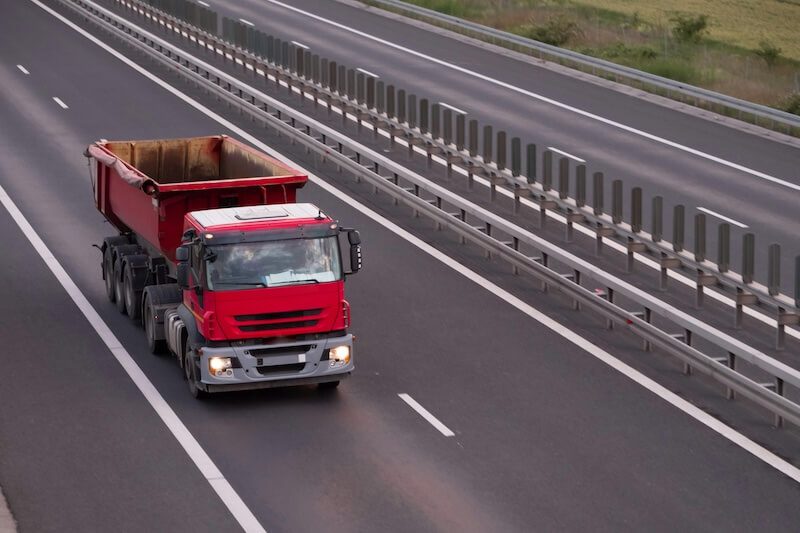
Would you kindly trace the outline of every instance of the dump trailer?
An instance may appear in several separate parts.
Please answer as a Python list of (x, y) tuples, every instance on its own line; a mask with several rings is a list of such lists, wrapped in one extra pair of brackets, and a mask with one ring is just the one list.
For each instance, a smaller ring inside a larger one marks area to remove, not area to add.
[[(108, 297), (120, 311), (142, 325), (152, 353), (170, 352), (183, 370), (193, 397), (208, 393), (307, 384), (331, 389), (354, 370), (350, 307), (344, 295), (344, 278), (361, 268), (360, 236), (356, 230), (343, 228), (311, 203), (296, 203), (296, 192), (306, 184), (307, 176), (225, 135), (170, 140), (98, 141), (87, 147), (96, 207), (118, 231), (103, 240), (101, 269)], [(346, 234), (349, 253), (346, 261), (342, 258), (340, 238)]]

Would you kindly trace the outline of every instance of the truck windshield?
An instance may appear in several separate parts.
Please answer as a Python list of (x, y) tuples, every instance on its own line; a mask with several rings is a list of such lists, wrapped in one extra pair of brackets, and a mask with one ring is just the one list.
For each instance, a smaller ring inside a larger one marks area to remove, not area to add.
[(342, 273), (337, 237), (320, 238), (281, 240), (277, 241), (233, 244), (207, 247), (205, 256), (207, 264), (207, 283), (210, 290), (237, 290), (256, 287), (271, 287), (330, 282), (341, 279)]

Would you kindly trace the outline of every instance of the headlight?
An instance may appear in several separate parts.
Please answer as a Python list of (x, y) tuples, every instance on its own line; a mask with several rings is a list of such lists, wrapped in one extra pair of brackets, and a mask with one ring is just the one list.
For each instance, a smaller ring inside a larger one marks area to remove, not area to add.
[(329, 358), (334, 361), (346, 364), (350, 361), (351, 355), (351, 351), (350, 346), (346, 345), (338, 346), (330, 350)]
[(231, 359), (227, 357), (211, 357), (208, 361), (209, 370), (212, 375), (219, 376), (227, 373), (229, 375), (231, 371), (232, 366)]

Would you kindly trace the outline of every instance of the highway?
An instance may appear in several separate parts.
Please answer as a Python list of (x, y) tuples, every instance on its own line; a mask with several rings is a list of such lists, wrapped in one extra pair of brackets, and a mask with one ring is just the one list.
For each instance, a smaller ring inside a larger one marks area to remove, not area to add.
[[(273, 35), (309, 46), (312, 51), (353, 68), (359, 67), (434, 103), (440, 101), (467, 112), (470, 117), (545, 148), (550, 146), (587, 162), (589, 172), (604, 171), (608, 179), (622, 179), (628, 192), (634, 185), (643, 187), (647, 212), (651, 196), (664, 195), (667, 237), (671, 237), (671, 206), (684, 203), (687, 209), (687, 237), (693, 234), (691, 217), (704, 207), (712, 229), (725, 218), (733, 220), (733, 265), (740, 269), (738, 250), (742, 233), (754, 232), (764, 257), (768, 243), (782, 243), (785, 290), (792, 291), (791, 273), (800, 250), (796, 236), (800, 228), (795, 213), (800, 195), (800, 141), (768, 132), (757, 134), (747, 124), (736, 129), (702, 117), (710, 114), (690, 108), (689, 112), (676, 112), (677, 104), (658, 105), (655, 98), (641, 99), (608, 87), (564, 74), (565, 69), (543, 67), (537, 59), (524, 60), (502, 49), (474, 45), (381, 15), (381, 10), (367, 9), (355, 2), (332, 0), (303, 0), (287, 3), (275, 0), (211, 1), (211, 8), (233, 19), (242, 19)], [(765, 280), (766, 261), (757, 261), (758, 276)], [(709, 250), (715, 250), (716, 232), (709, 230)]]
[[(643, 362), (638, 341), (622, 333), (608, 334), (596, 317), (570, 312), (568, 303), (543, 293), (466, 247), (325, 166), (316, 167), (300, 150), (137, 56), (133, 57), (199, 105), (193, 106), (133, 70), (30, 1), (4, 1), (0, 29), (0, 199), (8, 195), (0, 214), (0, 265), (6, 281), (0, 289), (0, 328), (7, 374), (0, 388), (0, 484), (21, 531), (237, 531), (242, 523), (213, 488), (220, 478), (206, 479), (169, 427), (150, 404), (156, 394), (168, 405), (262, 527), (269, 531), (641, 531), (795, 530), (800, 517), (798, 480), (775, 469), (782, 461), (766, 448), (797, 464), (797, 431), (774, 432), (759, 411), (725, 401), (704, 380), (684, 380), (667, 361)], [(107, 302), (100, 274), (100, 254), (90, 246), (113, 232), (94, 207), (83, 149), (92, 140), (172, 137), (227, 133), (240, 138), (242, 129), (315, 172), (320, 178), (299, 193), (362, 234), (366, 268), (346, 283), (353, 311), (357, 370), (333, 395), (303, 388), (226, 395), (199, 402), (190, 397), (175, 361), (149, 354), (141, 329)], [(143, 395), (97, 330), (104, 323), (156, 391)], [(447, 437), (400, 396), (408, 394), (453, 434)], [(80, 293), (98, 316), (90, 321), (74, 301)], [(682, 397), (718, 413), (736, 429), (718, 422)], [(680, 389), (680, 397), (653, 384), (647, 376)], [(37, 254), (29, 239), (34, 233), (44, 241)], [(66, 277), (77, 287), (71, 298), (63, 288)], [(56, 262), (66, 274), (57, 279), (50, 270)], [(298, 30), (297, 38), (312, 39), (312, 29)], [(513, 297), (524, 298), (531, 309), (513, 304)], [(222, 126), (214, 112), (232, 122)]]

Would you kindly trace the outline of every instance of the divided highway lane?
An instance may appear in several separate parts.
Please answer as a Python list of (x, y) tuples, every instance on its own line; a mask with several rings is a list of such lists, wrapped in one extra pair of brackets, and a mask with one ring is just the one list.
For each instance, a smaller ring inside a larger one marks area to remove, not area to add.
[[(635, 530), (793, 528), (799, 517), (796, 483), (466, 279), (343, 202), (310, 184), (302, 195), (363, 232), (367, 267), (348, 284), (356, 324), (358, 371), (334, 396), (324, 396), (312, 388), (239, 394), (196, 403), (189, 396), (173, 361), (148, 355), (141, 331), (104, 300), (96, 252), (88, 247), (109, 232), (92, 206), (82, 149), (93, 138), (152, 137), (207, 134), (226, 130), (128, 68), (31, 4), (22, 1), (0, 23), (0, 183), (136, 361), (268, 531), (429, 530)], [(119, 464), (87, 464), (80, 477), (68, 478), (70, 463), (53, 459), (41, 476), (29, 468), (26, 434), (34, 430), (69, 457), (99, 453), (109, 435), (129, 431), (120, 460), (134, 460), (140, 450), (154, 469), (141, 470), (142, 484), (128, 488), (144, 501), (175, 498), (157, 476), (187, 462), (173, 444), (147, 438), (146, 406), (49, 275), (5, 214), (0, 212), (0, 246), (5, 276), (15, 281), (2, 289), (3, 342), (18, 349), (47, 340), (27, 322), (5, 321), (30, 301), (25, 317), (45, 314), (42, 325), (76, 337), (52, 337), (68, 355), (47, 358), (47, 371), (35, 372), (42, 359), (31, 359), (14, 388), (3, 387), (2, 417), (3, 455), (14, 449), (13, 460), (0, 462), (0, 477), (13, 511), (27, 509), (22, 525), (36, 531), (62, 517), (62, 529), (92, 530), (86, 506), (65, 515), (60, 505), (86, 490), (96, 490), (93, 506), (110, 510), (96, 517), (98, 530), (131, 525), (123, 513), (114, 514), (117, 493), (95, 488), (107, 477), (119, 476)], [(232, 521), (199, 476), (175, 475), (176, 494), (186, 496), (192, 507), (163, 510), (152, 529), (183, 530), (172, 521), (186, 519), (186, 530), (224, 530)], [(41, 425), (55, 408), (29, 391), (51, 391), (62, 409), (98, 406), (124, 392), (126, 414), (95, 415), (92, 424)], [(407, 392), (456, 433), (446, 438), (397, 397)], [(40, 486), (74, 478), (74, 491), (45, 501), (39, 497)], [(90, 357), (65, 392), (64, 376), (76, 376), (74, 364), (82, 345)], [(635, 344), (620, 336), (606, 341), (618, 351), (635, 349)], [(70, 108), (49, 107), (56, 87)], [(577, 320), (578, 333), (592, 335), (596, 327)], [(57, 82), (40, 81), (36, 72), (48, 72)], [(26, 77), (14, 65), (24, 62), (31, 75)], [(213, 515), (205, 528), (191, 522)], [(39, 46), (39, 35), (48, 35), (48, 49)]]
[[(210, 7), (230, 17), (241, 18), (279, 36), (305, 44), (316, 52), (354, 67), (361, 67), (415, 93), (464, 109), (474, 118), (544, 147), (551, 146), (589, 161), (590, 171), (603, 170), (609, 178), (623, 178), (626, 187), (642, 186), (647, 197), (662, 194), (668, 207), (683, 202), (692, 217), (702, 207), (743, 224), (756, 233), (759, 247), (775, 241), (784, 245), (785, 280), (800, 249), (795, 237), (800, 227), (794, 214), (800, 201), (800, 149), (797, 140), (790, 145), (728, 127), (640, 99), (428, 31), (334, 0), (302, 0), (288, 5), (272, 0), (249, 0), (241, 2), (213, 1)], [(780, 185), (739, 170), (552, 105), (496, 84), (491, 79), (543, 96), (636, 129), (788, 182), (789, 186)], [(325, 22), (330, 21), (489, 77), (482, 80)], [(735, 226), (732, 230), (737, 243), (743, 231)], [(320, 17), (325, 21), (297, 12), (296, 8)], [(711, 249), (715, 246), (715, 233), (708, 236)], [(709, 222), (715, 225), (722, 220), (711, 215)]]

